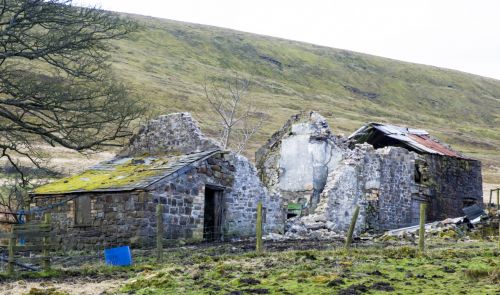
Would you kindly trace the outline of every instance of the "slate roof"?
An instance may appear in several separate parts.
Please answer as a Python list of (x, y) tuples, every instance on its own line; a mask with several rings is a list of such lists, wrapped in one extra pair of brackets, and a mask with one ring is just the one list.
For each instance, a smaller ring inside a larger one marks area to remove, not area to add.
[(213, 150), (196, 153), (183, 155), (172, 155), (135, 157), (115, 158), (92, 167), (88, 170), (74, 176), (64, 178), (37, 188), (30, 194), (35, 195), (47, 195), (76, 193), (97, 192), (116, 192), (138, 190), (144, 189), (160, 180), (170, 177), (175, 177), (184, 171), (190, 169), (192, 164), (209, 158), (214, 155), (223, 152), (220, 150)]
[(349, 139), (353, 139), (359, 142), (366, 142), (375, 146), (380, 145), (384, 146), (393, 144), (383, 144), (382, 137), (386, 137), (392, 142), (396, 142), (398, 146), (401, 146), (419, 153), (435, 154), (461, 158), (465, 158), (461, 154), (453, 150), (449, 147), (432, 138), (427, 131), (420, 129), (416, 129), (392, 125), (371, 122), (359, 129), (349, 136)]

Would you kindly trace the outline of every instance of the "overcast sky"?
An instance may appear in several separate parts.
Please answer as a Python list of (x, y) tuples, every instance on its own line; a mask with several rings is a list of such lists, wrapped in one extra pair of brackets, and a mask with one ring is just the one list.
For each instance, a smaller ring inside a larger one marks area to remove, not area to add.
[(444, 67), (500, 79), (500, 1), (494, 0), (346, 0), (305, 0), (301, 1), (289, 0), (177, 0), (78, 0), (74, 3), (95, 4), (104, 9), (217, 26), (350, 50), (407, 61)]

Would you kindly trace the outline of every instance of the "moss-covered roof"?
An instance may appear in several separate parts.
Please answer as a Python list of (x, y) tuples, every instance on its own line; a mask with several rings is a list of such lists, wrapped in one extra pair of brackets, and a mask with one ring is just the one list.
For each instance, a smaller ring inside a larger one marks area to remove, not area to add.
[(46, 195), (91, 192), (128, 191), (136, 189), (143, 189), (193, 163), (210, 157), (215, 154), (221, 152), (218, 150), (213, 150), (194, 154), (175, 156), (171, 155), (148, 157), (138, 157), (116, 158), (106, 162), (97, 165), (82, 173), (55, 181), (37, 188), (31, 193), (34, 195)]

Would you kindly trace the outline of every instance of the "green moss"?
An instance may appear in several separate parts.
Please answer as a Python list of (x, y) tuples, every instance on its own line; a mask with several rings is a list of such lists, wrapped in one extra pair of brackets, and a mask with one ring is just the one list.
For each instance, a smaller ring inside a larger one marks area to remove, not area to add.
[(58, 290), (55, 288), (42, 288), (44, 289), (36, 288), (31, 288), (29, 292), (25, 295), (70, 295), (67, 292)]
[[(136, 294), (227, 294), (232, 292), (250, 294), (256, 290), (270, 294), (336, 294), (345, 289), (364, 287), (368, 289), (367, 294), (379, 294), (380, 286), (393, 288), (395, 292), (403, 294), (459, 294), (463, 290), (468, 290), (467, 294), (494, 294), (498, 280), (498, 252), (491, 250), (495, 244), (481, 242), (430, 245), (425, 256), (418, 256), (415, 247), (385, 247), (381, 244), (368, 247), (356, 248), (347, 253), (341, 249), (335, 250), (281, 251), (258, 256), (251, 253), (207, 257), (197, 250), (192, 259), (180, 254), (178, 262), (162, 266), (158, 270), (146, 273), (126, 285), (120, 291)], [(208, 248), (201, 251), (207, 255), (211, 255)], [(187, 266), (185, 261), (191, 261)]]
[(154, 274), (142, 275), (137, 278), (131, 282), (126, 284), (121, 291), (124, 292), (128, 292), (138, 294), (165, 294), (164, 291), (166, 289), (170, 289), (177, 286), (176, 281), (171, 274), (165, 271), (162, 271)]
[(162, 170), (153, 170), (151, 165), (137, 164), (133, 164), (129, 161), (123, 164), (112, 167), (112, 170), (89, 170), (77, 175), (70, 177), (61, 179), (46, 185), (40, 186), (34, 190), (34, 194), (51, 194), (78, 191), (89, 191), (103, 189), (116, 188), (133, 184), (159, 174)]

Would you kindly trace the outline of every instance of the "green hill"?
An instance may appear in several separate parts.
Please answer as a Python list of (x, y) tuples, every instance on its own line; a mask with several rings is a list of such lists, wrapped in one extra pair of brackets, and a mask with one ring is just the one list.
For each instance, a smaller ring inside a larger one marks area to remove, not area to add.
[(141, 28), (129, 39), (115, 42), (112, 57), (115, 70), (133, 89), (137, 96), (153, 105), (158, 113), (181, 111), (191, 111), (209, 133), (213, 130), (214, 118), (207, 110), (203, 92), (203, 84), (206, 78), (231, 77), (235, 71), (252, 81), (250, 96), (258, 107), (268, 113), (270, 119), (251, 145), (252, 151), (281, 126), (289, 116), (302, 110), (315, 109), (327, 117), (335, 133), (348, 135), (365, 122), (372, 121), (386, 122), (424, 128), (456, 149), (482, 160), (485, 170), (485, 182), (500, 183), (500, 120), (500, 81), (451, 70), (409, 63), (343, 50), (213, 27), (133, 15), (126, 15), (137, 20)]

